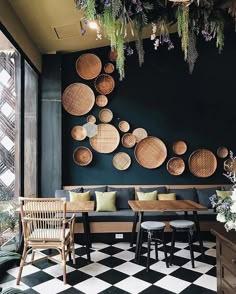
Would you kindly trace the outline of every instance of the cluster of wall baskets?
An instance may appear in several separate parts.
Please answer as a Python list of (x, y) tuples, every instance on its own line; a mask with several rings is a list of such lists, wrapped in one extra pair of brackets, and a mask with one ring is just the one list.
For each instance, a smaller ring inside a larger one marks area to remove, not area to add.
[[(99, 112), (98, 118), (92, 113), (87, 116), (86, 123), (82, 126), (74, 126), (71, 131), (71, 137), (75, 140), (82, 141), (89, 137), (90, 147), (99, 153), (105, 154), (114, 152), (120, 143), (126, 148), (134, 148), (134, 156), (138, 164), (143, 167), (149, 169), (154, 169), (160, 167), (165, 161), (167, 157), (167, 149), (165, 143), (159, 138), (149, 135), (145, 129), (139, 127), (130, 132), (130, 124), (125, 120), (121, 120), (117, 128), (112, 124), (113, 116), (112, 110), (108, 108), (104, 108), (109, 102), (108, 95), (114, 90), (115, 82), (111, 75), (115, 68), (114, 64), (117, 57), (116, 51), (111, 51), (108, 56), (110, 61), (103, 65), (100, 59), (97, 55), (90, 53), (82, 54), (77, 60), (75, 66), (75, 70), (80, 77), (85, 80), (94, 80), (94, 90), (85, 83), (74, 83), (68, 86), (64, 91), (62, 97), (62, 104), (65, 110), (70, 114), (76, 116), (83, 116), (91, 112), (95, 105), (101, 108)], [(213, 175), (217, 167), (217, 159), (213, 152), (207, 149), (198, 149), (191, 153), (188, 160), (188, 166), (191, 173), (196, 177), (204, 178)], [(166, 164), (166, 169), (172, 176), (179, 176), (185, 172), (185, 163), (181, 156), (187, 152), (187, 144), (183, 141), (175, 141), (172, 146), (175, 156), (169, 158)], [(73, 151), (73, 159), (75, 163), (81, 166), (87, 166), (92, 162), (93, 154), (91, 150), (84, 146), (80, 146)], [(115, 168), (122, 171), (127, 170), (131, 164), (131, 157), (125, 152), (119, 152), (113, 155), (112, 163)], [(226, 158), (229, 154), (228, 149), (224, 146), (220, 146), (216, 151), (218, 158)], [(95, 99), (94, 91), (98, 92)], [(96, 125), (97, 120), (101, 122)], [(122, 134), (120, 135), (118, 128)]]

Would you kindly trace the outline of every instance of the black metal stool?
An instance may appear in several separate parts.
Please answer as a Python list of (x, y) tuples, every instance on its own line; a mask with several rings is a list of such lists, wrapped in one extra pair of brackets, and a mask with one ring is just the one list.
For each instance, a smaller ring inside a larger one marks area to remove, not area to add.
[(192, 268), (196, 267), (194, 265), (194, 256), (192, 246), (192, 238), (193, 234), (194, 222), (187, 220), (175, 220), (170, 222), (169, 223), (171, 228), (173, 229), (172, 234), (171, 244), (170, 261), (170, 265), (172, 265), (173, 253), (175, 245), (175, 235), (176, 231), (183, 232), (187, 232), (188, 237), (188, 241), (190, 250), (190, 253)]
[[(147, 232), (148, 239), (147, 243), (148, 245), (147, 250), (148, 248), (147, 255), (147, 263), (146, 270), (149, 271), (150, 261), (150, 255), (151, 243), (153, 242), (155, 246), (156, 261), (157, 259), (158, 261), (158, 245), (163, 243), (163, 247), (165, 256), (166, 263), (166, 267), (169, 267), (165, 241), (164, 235), (165, 223), (162, 222), (152, 221), (141, 222), (140, 234), (141, 242), (139, 249), (138, 256), (138, 262), (140, 259), (141, 251), (143, 240), (143, 232)], [(158, 233), (160, 236), (160, 238), (158, 238)]]

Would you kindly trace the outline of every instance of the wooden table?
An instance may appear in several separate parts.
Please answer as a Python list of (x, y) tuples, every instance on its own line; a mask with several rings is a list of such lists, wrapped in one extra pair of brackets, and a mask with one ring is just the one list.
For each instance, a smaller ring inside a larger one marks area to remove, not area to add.
[(207, 210), (207, 207), (193, 201), (189, 200), (159, 200), (161, 201), (155, 200), (147, 201), (133, 200), (129, 200), (128, 203), (131, 208), (135, 213), (135, 218), (134, 218), (131, 241), (131, 247), (133, 244), (136, 228), (138, 222), (138, 231), (136, 245), (135, 260), (138, 261), (138, 255), (140, 244), (140, 230), (141, 224), (143, 220), (143, 216), (144, 212), (172, 212), (184, 211), (186, 215), (189, 210), (193, 212), (194, 221), (202, 254), (204, 255), (203, 245), (201, 237), (200, 230), (199, 221), (197, 211), (203, 210)]
[(95, 202), (93, 201), (80, 201), (78, 202), (67, 202), (66, 211), (69, 213), (82, 213), (83, 224), (84, 230), (85, 240), (87, 256), (88, 261), (91, 262), (90, 251), (91, 244), (90, 237), (90, 227), (88, 219), (88, 212), (90, 212), (94, 211)]

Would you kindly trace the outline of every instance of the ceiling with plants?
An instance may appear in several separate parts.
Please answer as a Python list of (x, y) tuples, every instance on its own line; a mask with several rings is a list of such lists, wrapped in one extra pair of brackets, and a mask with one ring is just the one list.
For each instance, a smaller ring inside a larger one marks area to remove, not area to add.
[[(140, 67), (144, 61), (144, 52), (142, 40), (142, 34), (145, 27), (151, 24), (152, 30), (150, 37), (156, 51), (160, 45), (166, 45), (168, 50), (174, 49), (175, 45), (171, 40), (170, 29), (173, 25), (177, 26), (178, 35), (181, 41), (181, 46), (183, 51), (184, 59), (189, 64), (189, 71), (191, 74), (198, 57), (197, 44), (197, 40), (201, 38), (208, 42), (214, 40), (220, 53), (223, 49), (224, 43), (224, 33), (226, 29), (235, 27), (236, 21), (236, 0), (192, 0), (188, 1), (184, 0), (74, 0), (78, 9), (84, 9), (84, 19), (81, 20), (81, 27), (82, 33), (86, 33), (86, 28), (88, 21), (97, 21), (97, 39), (105, 38), (109, 39), (112, 50), (117, 52), (116, 66), (122, 80), (125, 75), (124, 65), (126, 56), (132, 54), (135, 48), (137, 51)], [(136, 39), (135, 46), (133, 49), (127, 37), (129, 31)]]

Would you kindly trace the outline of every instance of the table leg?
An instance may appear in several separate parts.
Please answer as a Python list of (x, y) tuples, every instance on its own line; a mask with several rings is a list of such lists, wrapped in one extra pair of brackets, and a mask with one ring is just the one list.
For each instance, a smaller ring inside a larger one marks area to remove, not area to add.
[(133, 247), (133, 242), (134, 244), (135, 238), (136, 228), (138, 220), (138, 212), (135, 212), (134, 217), (132, 231), (131, 238), (130, 247)]
[(88, 261), (91, 262), (90, 251), (91, 242), (90, 241), (90, 228), (88, 220), (88, 214), (87, 212), (83, 212), (82, 215), (83, 221), (84, 233), (86, 246), (87, 256)]
[(198, 216), (197, 211), (193, 211), (193, 215), (196, 229), (196, 232), (198, 237), (200, 248), (202, 255), (203, 256), (205, 255), (203, 247), (203, 243), (202, 241), (200, 229), (199, 220)]
[(138, 254), (139, 254), (140, 249), (141, 237), (140, 239), (141, 231), (141, 225), (143, 217), (143, 212), (139, 212), (138, 230), (137, 235), (136, 246), (135, 257), (135, 261), (138, 262), (139, 258)]

